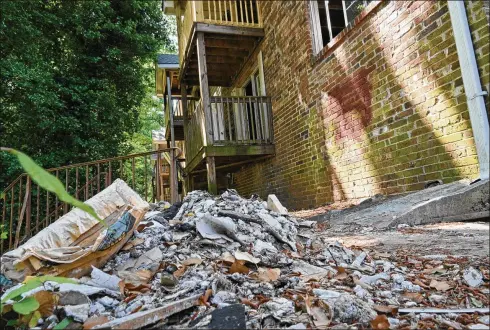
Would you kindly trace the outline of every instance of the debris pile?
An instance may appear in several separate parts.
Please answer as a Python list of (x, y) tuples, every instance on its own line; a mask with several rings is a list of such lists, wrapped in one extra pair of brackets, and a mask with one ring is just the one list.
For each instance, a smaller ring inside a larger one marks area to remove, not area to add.
[[(489, 285), (488, 260), (473, 260), (462, 257), (440, 256), (404, 256), (346, 247), (339, 243), (327, 243), (318, 233), (324, 230), (313, 221), (303, 221), (290, 215), (275, 196), (271, 195), (267, 202), (255, 197), (244, 199), (232, 189), (213, 197), (204, 191), (194, 191), (188, 194), (181, 204), (173, 205), (163, 202), (151, 205), (143, 220), (137, 224), (131, 237), (111, 259), (99, 268), (93, 266), (90, 275), (64, 282), (46, 280), (44, 284), (23, 293), (23, 299), (44, 292), (53, 297), (49, 314), (44, 312), (33, 327), (50, 330), (65, 320), (85, 329), (108, 328), (139, 328), (151, 325), (169, 328), (207, 328), (211, 329), (268, 328), (304, 329), (308, 327), (341, 329), (362, 327), (404, 329), (420, 327), (429, 328), (450, 327), (456, 329), (488, 327)], [(2, 296), (2, 303), (10, 306), (15, 304), (13, 292), (27, 285), (19, 284), (8, 289)]]

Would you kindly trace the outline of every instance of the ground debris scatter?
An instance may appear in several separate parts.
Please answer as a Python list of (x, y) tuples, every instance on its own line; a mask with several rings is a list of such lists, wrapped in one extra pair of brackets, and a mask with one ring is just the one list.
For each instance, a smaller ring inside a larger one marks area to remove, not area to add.
[[(124, 246), (100, 268), (93, 267), (90, 275), (75, 279), (78, 284), (62, 284), (46, 282), (43, 287), (28, 291), (23, 297), (46, 291), (58, 296), (52, 314), (41, 317), (36, 327), (40, 329), (52, 329), (66, 318), (72, 323), (70, 329), (125, 328), (142, 328), (150, 326), (162, 328), (254, 329), (269, 328), (302, 329), (388, 329), (484, 329), (489, 327), (490, 285), (489, 256), (418, 254), (408, 249), (399, 248), (389, 251), (370, 246), (346, 245), (326, 235), (328, 224), (300, 219), (287, 212), (274, 195), (264, 201), (254, 196), (249, 199), (243, 198), (231, 189), (219, 196), (212, 196), (202, 191), (194, 191), (188, 194), (181, 203), (174, 205), (164, 202), (153, 204)], [(23, 284), (15, 284), (2, 276), (3, 297)], [(401, 235), (409, 231), (416, 233), (416, 227), (401, 227), (393, 231)]]

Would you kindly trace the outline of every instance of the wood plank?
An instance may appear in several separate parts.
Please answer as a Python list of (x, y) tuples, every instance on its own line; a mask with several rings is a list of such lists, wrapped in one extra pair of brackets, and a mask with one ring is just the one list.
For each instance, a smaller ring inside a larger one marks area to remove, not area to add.
[(207, 49), (212, 48), (225, 48), (243, 50), (248, 51), (252, 48), (253, 48), (257, 41), (253, 40), (237, 40), (219, 39), (209, 38), (206, 43), (206, 47)]
[[(216, 166), (216, 170), (227, 169), (240, 166), (240, 167), (247, 164), (251, 163), (255, 163), (263, 160), (272, 158), (274, 156), (272, 155), (266, 155), (268, 156), (250, 158), (246, 160), (235, 162), (229, 164), (218, 166)], [(196, 174), (206, 172), (206, 170), (198, 170), (193, 172), (193, 174)]]
[(234, 26), (220, 25), (201, 23), (196, 23), (196, 31), (199, 32), (214, 33), (218, 34), (235, 35), (249, 36), (260, 37), (264, 37), (265, 33), (263, 28), (247, 27), (238, 27)]
[(192, 172), (192, 170), (198, 166), (205, 158), (205, 147), (201, 147), (200, 149), (193, 158), (188, 160), (186, 158), (186, 165), (185, 170), (187, 174)]
[(206, 54), (205, 45), (204, 32), (197, 32), (197, 39), (196, 44), (197, 48), (199, 69), (200, 81), (200, 89), (203, 108), (205, 121), (205, 130), (204, 139), (205, 137), (204, 145), (212, 145), (213, 141), (212, 128), (212, 123), (210, 103), (209, 97), (210, 99), (208, 80), (208, 75)]
[(206, 50), (208, 56), (228, 56), (231, 54), (241, 58), (246, 57), (249, 55), (249, 51), (243, 50), (229, 49), (225, 47), (221, 48), (207, 47)]
[(236, 156), (257, 155), (270, 155), (275, 154), (275, 146), (271, 144), (265, 145), (246, 145), (212, 146), (207, 146), (205, 151), (206, 157)]
[(208, 188), (208, 192), (214, 195), (217, 195), (217, 188), (216, 173), (215, 158), (213, 157), (206, 157), (206, 161)]

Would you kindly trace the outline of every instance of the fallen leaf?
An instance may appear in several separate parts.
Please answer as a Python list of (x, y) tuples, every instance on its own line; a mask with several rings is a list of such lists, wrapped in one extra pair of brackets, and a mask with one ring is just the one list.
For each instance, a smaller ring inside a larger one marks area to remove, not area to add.
[(236, 260), (231, 266), (229, 270), (230, 275), (231, 274), (235, 273), (248, 274), (249, 272), (249, 268), (244, 265), (245, 261), (243, 260)]
[(141, 244), (146, 241), (142, 238), (137, 238), (127, 243), (123, 246), (121, 250), (126, 251), (127, 251), (136, 246)]
[(242, 298), (241, 301), (242, 304), (249, 306), (254, 309), (257, 310), (259, 307), (259, 305), (255, 303), (253, 303), (253, 302), (246, 298)]
[(137, 294), (149, 292), (151, 289), (151, 285), (147, 284), (141, 284), (136, 286), (131, 283), (126, 283), (125, 288), (125, 295), (128, 296), (132, 295), (133, 294)]
[(149, 221), (151, 222), (145, 223), (141, 223), (137, 226), (136, 231), (140, 232), (147, 227), (151, 226), (152, 224), (153, 226), (153, 222)]
[(202, 263), (204, 261), (200, 258), (189, 258), (185, 260), (181, 263), (185, 266), (198, 265)]
[(376, 311), (380, 313), (386, 314), (390, 314), (393, 316), (395, 316), (398, 312), (398, 307), (389, 305), (390, 306), (378, 305), (374, 305), (373, 308)]
[(209, 298), (212, 294), (212, 289), (207, 289), (204, 295), (200, 297), (199, 302), (200, 300), (201, 305), (208, 306), (209, 306), (208, 299), (209, 301)]
[(57, 304), (58, 300), (58, 296), (57, 296), (51, 292), (45, 291), (40, 291), (34, 294), (34, 298), (38, 301), (39, 305), (38, 311), (40, 312), (42, 317), (47, 317), (53, 315), (53, 313), (54, 309)]
[(222, 256), (221, 256), (219, 260), (232, 264), (236, 261), (235, 257), (232, 256), (231, 253), (227, 252), (224, 252)]
[(423, 301), (424, 299), (423, 295), (419, 293), (411, 292), (406, 292), (402, 294), (402, 298), (403, 297), (412, 301), (419, 303)]
[(270, 268), (268, 269), (259, 267), (257, 273), (254, 273), (249, 276), (262, 282), (268, 282), (275, 281), (279, 278), (280, 274), (280, 269), (276, 268)]
[(177, 278), (179, 278), (184, 275), (185, 272), (187, 268), (186, 266), (183, 266), (181, 267), (174, 272), (173, 275)]
[(132, 294), (123, 300), (125, 301), (123, 302), (128, 303), (136, 298), (137, 296), (136, 294)]
[(109, 322), (109, 318), (106, 316), (93, 316), (95, 317), (91, 317), (86, 320), (83, 325), (83, 329), (86, 330), (94, 328), (96, 326), (104, 324), (108, 322)]
[(334, 278), (340, 280), (347, 278), (349, 276), (346, 272), (345, 268), (340, 266), (335, 268), (337, 268), (337, 273)]
[(444, 281), (440, 281), (432, 280), (430, 284), (431, 289), (432, 288), (435, 288), (436, 290), (445, 292), (446, 291), (452, 288), (448, 283)]
[(383, 314), (381, 314), (371, 321), (370, 322), (372, 328), (375, 329), (389, 329), (390, 325), (387, 316)]
[(416, 279), (412, 282), (415, 284), (427, 289), (429, 288), (429, 286), (425, 284), (425, 283), (418, 279)]
[(256, 258), (250, 254), (246, 252), (236, 251), (234, 257), (238, 260), (245, 261), (256, 264), (260, 262), (260, 258)]

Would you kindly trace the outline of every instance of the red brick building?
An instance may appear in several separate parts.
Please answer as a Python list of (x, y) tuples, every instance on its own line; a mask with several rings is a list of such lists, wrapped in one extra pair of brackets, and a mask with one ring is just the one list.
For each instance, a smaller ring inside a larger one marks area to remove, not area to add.
[[(239, 1), (165, 1), (166, 12), (176, 14), (179, 34), (180, 80), (184, 87), (174, 93), (182, 96), (186, 151), (186, 169), (190, 188), (200, 188), (207, 183), (211, 191), (227, 187), (235, 188), (243, 195), (258, 193), (263, 197), (274, 192), (287, 207), (296, 209), (316, 206), (333, 201), (362, 199), (378, 193), (395, 194), (422, 189), (427, 182), (440, 179), (445, 183), (464, 178), (488, 177), (488, 136), (488, 98), (485, 94), (490, 88), (488, 5), (482, 1), (470, 1), (456, 5), (443, 1), (264, 1), (243, 0)], [(186, 97), (201, 99), (190, 106)]]

